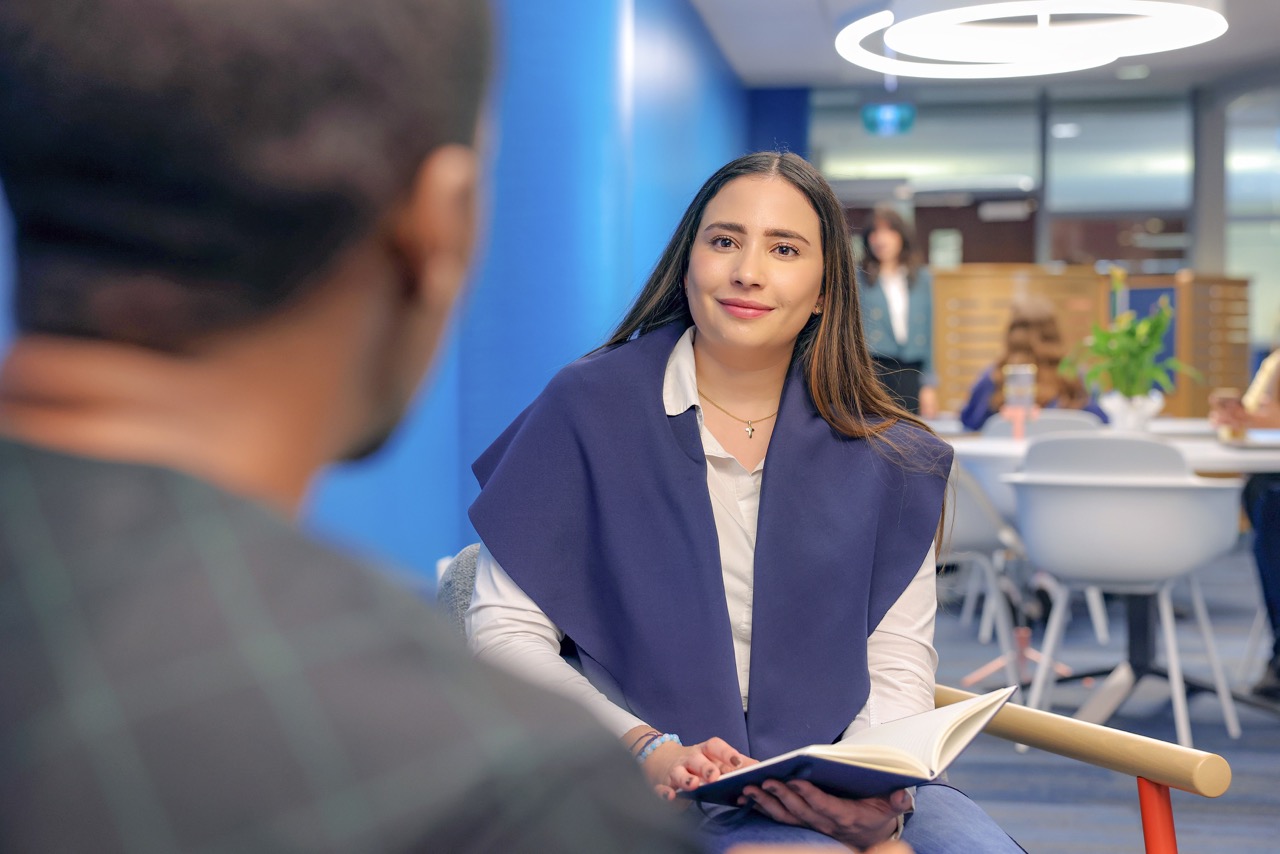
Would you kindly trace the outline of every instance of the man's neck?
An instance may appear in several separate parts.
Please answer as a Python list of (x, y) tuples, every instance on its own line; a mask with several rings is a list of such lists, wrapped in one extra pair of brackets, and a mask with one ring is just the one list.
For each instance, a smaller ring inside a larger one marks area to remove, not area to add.
[(59, 451), (103, 459), (161, 465), (195, 475), (237, 493), (266, 502), (291, 515), (297, 512), (311, 477), (327, 458), (318, 441), (306, 442), (307, 430), (294, 428), (306, 415), (307, 390), (274, 389), (271, 376), (245, 377), (227, 369), (218, 360), (170, 355), (120, 344), (47, 336), (22, 336), (14, 344), (0, 372), (0, 434)]

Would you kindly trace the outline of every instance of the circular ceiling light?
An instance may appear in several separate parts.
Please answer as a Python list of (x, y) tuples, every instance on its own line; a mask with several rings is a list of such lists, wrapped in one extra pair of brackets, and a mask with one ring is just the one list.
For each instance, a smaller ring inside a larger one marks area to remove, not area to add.
[[(894, 12), (886, 10), (858, 20), (843, 28), (834, 41), (837, 52), (851, 63), (888, 75), (953, 79), (988, 79), (1052, 74), (1098, 67), (1126, 57), (1177, 49), (1209, 41), (1225, 33), (1228, 23), (1217, 9), (1173, 0), (1013, 0), (961, 6), (917, 15), (895, 23)], [(913, 60), (877, 54), (861, 46), (863, 41), (881, 30), (886, 48), (895, 54), (918, 58)]]

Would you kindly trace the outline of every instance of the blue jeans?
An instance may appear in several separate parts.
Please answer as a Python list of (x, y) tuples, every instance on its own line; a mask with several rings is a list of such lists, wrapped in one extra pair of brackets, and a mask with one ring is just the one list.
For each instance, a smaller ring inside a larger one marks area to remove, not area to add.
[(1255, 531), (1254, 552), (1258, 574), (1273, 634), (1272, 666), (1280, 664), (1280, 474), (1269, 473), (1250, 476), (1243, 494), (1243, 504)]
[[(985, 812), (959, 790), (943, 783), (924, 784), (917, 788), (915, 811), (907, 815), (902, 839), (912, 845), (917, 854), (1016, 854), (1024, 851)], [(780, 824), (756, 812), (740, 810), (701, 820), (699, 832), (708, 853), (719, 854), (737, 843), (783, 843), (828, 848), (839, 851), (848, 849), (826, 836), (810, 829)]]

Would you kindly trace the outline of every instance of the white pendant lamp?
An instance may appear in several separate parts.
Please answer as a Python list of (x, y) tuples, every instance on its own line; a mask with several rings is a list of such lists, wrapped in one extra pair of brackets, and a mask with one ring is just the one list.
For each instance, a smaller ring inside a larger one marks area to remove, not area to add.
[[(849, 62), (887, 75), (949, 79), (986, 79), (1045, 75), (1098, 67), (1126, 57), (1179, 49), (1215, 39), (1229, 28), (1218, 0), (1006, 0), (1002, 2), (964, 2), (960, 0), (896, 0), (889, 8), (854, 21), (842, 29), (834, 41), (837, 52)], [(882, 31), (887, 56), (867, 49), (862, 42)]]

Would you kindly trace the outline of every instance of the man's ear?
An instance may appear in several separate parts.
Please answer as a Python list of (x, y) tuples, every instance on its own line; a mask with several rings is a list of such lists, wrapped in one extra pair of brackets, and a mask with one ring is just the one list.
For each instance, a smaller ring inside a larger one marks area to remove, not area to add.
[(418, 170), (410, 196), (396, 218), (393, 235), (394, 243), (406, 266), (405, 286), (410, 290), (406, 297), (446, 311), (450, 307), (467, 273), (477, 229), (478, 156), (471, 147), (451, 143), (433, 150)]

